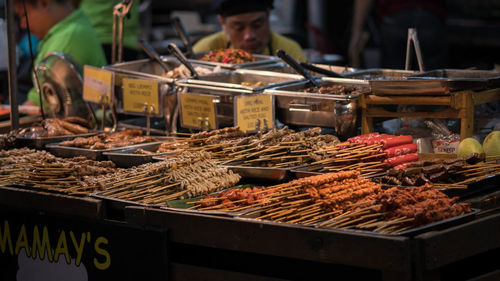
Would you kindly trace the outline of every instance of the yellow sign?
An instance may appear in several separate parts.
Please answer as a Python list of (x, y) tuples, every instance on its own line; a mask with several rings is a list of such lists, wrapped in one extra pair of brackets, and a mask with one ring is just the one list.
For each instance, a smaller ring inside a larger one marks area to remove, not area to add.
[(158, 82), (149, 80), (133, 79), (123, 79), (123, 110), (125, 111), (139, 113), (149, 114), (155, 115), (159, 114), (160, 97), (159, 92), (159, 87)]
[(216, 129), (217, 127), (216, 120), (216, 116), (215, 105), (213, 101), (213, 96), (207, 95), (203, 95), (188, 93), (179, 93), (179, 99), (181, 107), (181, 115), (182, 125), (186, 127)]
[(235, 125), (240, 127), (241, 130), (246, 131), (256, 131), (264, 129), (270, 129), (274, 127), (274, 116), (273, 95), (252, 95), (250, 96), (236, 96), (235, 113)]
[(104, 103), (111, 104), (112, 93), (113, 85), (114, 73), (109, 71), (98, 68), (91, 66), (85, 65), (84, 68), (83, 95), (83, 100), (96, 103)]

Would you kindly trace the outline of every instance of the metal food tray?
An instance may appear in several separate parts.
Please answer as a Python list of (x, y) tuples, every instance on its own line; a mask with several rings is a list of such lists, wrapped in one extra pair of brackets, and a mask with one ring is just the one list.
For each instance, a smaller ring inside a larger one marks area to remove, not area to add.
[[(141, 59), (128, 62), (119, 63), (111, 65), (105, 66), (103, 68), (114, 72), (120, 74), (126, 75), (130, 77), (141, 78), (147, 78), (154, 79), (168, 83), (172, 83), (177, 80), (185, 78), (175, 78), (163, 76), (161, 75), (166, 73), (162, 67), (156, 60), (152, 59)], [(180, 61), (173, 57), (161, 57), (162, 61), (171, 71), (181, 65)], [(214, 66), (202, 65), (193, 62), (193, 67), (202, 67), (213, 71)]]
[(476, 90), (496, 88), (500, 87), (500, 72), (496, 71), (482, 70), (473, 70), (451, 69), (439, 69), (426, 72), (416, 73), (408, 76), (408, 79), (415, 79), (429, 81), (444, 81), (448, 91), (468, 90)]
[(126, 206), (133, 206), (150, 207), (154, 207), (154, 205), (137, 202), (128, 200), (120, 199), (102, 195), (101, 194), (111, 190), (107, 190), (105, 191), (101, 191), (92, 193), (88, 196), (99, 199), (103, 200), (106, 204), (106, 208), (109, 209), (107, 208), (114, 210), (123, 211)]
[[(266, 89), (263, 93), (275, 96), (276, 100), (276, 114), (281, 123), (304, 126), (315, 126), (335, 128), (338, 136), (344, 137), (348, 137), (354, 134), (355, 126), (357, 118), (358, 94), (348, 95), (337, 95), (313, 93), (304, 92), (304, 90), (311, 86), (305, 81), (300, 81), (288, 85)], [(368, 82), (360, 80), (326, 77), (318, 79), (319, 85), (337, 85), (354, 86), (358, 88), (363, 92), (369, 92), (370, 90)]]
[(154, 156), (171, 155), (183, 151), (182, 149), (177, 150), (169, 152), (162, 153), (148, 154), (135, 154), (134, 152), (139, 149), (143, 149), (148, 151), (155, 152), (159, 148), (162, 143), (154, 142), (156, 143), (149, 143), (141, 147), (135, 147), (123, 148), (115, 151), (109, 152), (103, 152), (107, 159), (115, 163), (119, 167), (125, 168), (129, 168), (135, 166), (152, 162)]
[[(187, 84), (192, 84), (225, 88), (247, 90), (254, 92), (258, 92), (268, 88), (275, 87), (292, 83), (296, 81), (304, 80), (304, 76), (293, 74), (279, 73), (270, 71), (239, 69), (238, 70), (221, 72), (200, 76), (199, 79), (186, 79)], [(259, 82), (265, 84), (261, 86), (251, 86), (253, 85), (245, 86), (241, 83), (248, 83), (255, 84)]]
[(151, 142), (145, 143), (138, 144), (122, 147), (117, 147), (109, 149), (101, 150), (95, 150), (75, 147), (65, 146), (61, 146), (57, 143), (49, 144), (45, 146), (50, 152), (56, 156), (68, 158), (79, 156), (84, 156), (91, 160), (100, 161), (107, 160), (107, 156), (102, 153), (106, 152), (110, 152), (117, 151), (122, 149), (131, 148), (142, 148), (143, 146), (150, 145), (154, 143), (162, 143), (160, 142)]
[(277, 181), (281, 181), (289, 178), (291, 168), (281, 168), (259, 167), (246, 166), (228, 165), (222, 165), (232, 171), (239, 174), (243, 178), (260, 179)]
[(371, 81), (378, 80), (403, 80), (407, 79), (407, 76), (411, 75), (416, 73), (416, 71), (409, 70), (387, 69), (377, 68), (371, 69), (359, 70), (347, 73), (343, 73), (342, 75), (347, 78), (359, 80)]
[(458, 216), (453, 217), (443, 220), (425, 225), (405, 230), (401, 232), (385, 234), (371, 231), (355, 229), (347, 229), (331, 227), (321, 227), (316, 224), (315, 227), (319, 229), (338, 229), (349, 232), (358, 233), (365, 233), (382, 235), (387, 236), (415, 236), (426, 232), (443, 230), (444, 229), (455, 226), (474, 220), (476, 216), (480, 210), (476, 209), (471, 209), (473, 210), (469, 213)]
[(242, 212), (233, 212), (215, 211), (205, 210), (207, 211), (201, 210), (197, 210), (183, 209), (171, 207), (154, 205), (161, 209), (166, 210), (174, 210), (177, 212), (183, 212), (192, 214), (205, 215), (209, 215), (222, 216), (234, 218), (244, 213)]
[[(477, 194), (490, 192), (494, 190), (500, 189), (497, 183), (500, 179), (500, 173), (496, 174), (493, 174), (481, 179), (476, 180), (472, 182), (467, 183), (467, 189), (440, 188), (438, 189), (450, 197), (458, 196), (462, 200), (467, 197), (475, 196)], [(391, 187), (407, 188), (411, 188), (411, 186), (396, 185), (392, 184), (384, 183), (380, 183), (384, 186)], [(377, 174), (371, 177), (382, 177), (388, 174), (386, 172), (381, 174)], [(448, 183), (438, 182), (440, 184), (446, 184)], [(453, 185), (453, 182), (448, 184)]]
[[(314, 176), (328, 173), (330, 172), (321, 172), (309, 171), (307, 168), (312, 166), (305, 165), (303, 166), (295, 167), (295, 168), (290, 171), (290, 172), (294, 174), (296, 178), (300, 178)], [(368, 178), (372, 178), (385, 175), (387, 173), (385, 172), (381, 172), (383, 173), (379, 173), (367, 175), (360, 175), (361, 177)]]
[(347, 232), (351, 233), (366, 234), (386, 236), (415, 236), (426, 232), (442, 230), (451, 227), (455, 226), (474, 220), (480, 209), (472, 209), (472, 212), (462, 215), (453, 217), (433, 223), (409, 229), (396, 233), (381, 233), (372, 231), (356, 229), (350, 229), (331, 227), (325, 227), (319, 226), (319, 223), (311, 224), (308, 225), (278, 222), (270, 220), (262, 219), (256, 219), (260, 214), (254, 214), (250, 216), (246, 215), (248, 213), (252, 213), (254, 210), (248, 210), (240, 215), (234, 218), (247, 221), (253, 221), (270, 223), (272, 224), (277, 223), (281, 225), (288, 225), (293, 227), (297, 227), (297, 225), (304, 227), (313, 227), (318, 229), (327, 230), (338, 230)]
[(215, 67), (218, 66), (225, 68), (232, 69), (246, 68), (253, 67), (261, 65), (270, 64), (280, 61), (279, 57), (256, 54), (252, 54), (257, 60), (253, 62), (240, 63), (240, 64), (229, 63), (213, 62), (201, 60), (204, 55), (211, 51), (205, 51), (207, 52), (195, 53), (191, 59), (187, 60), (192, 63), (202, 64)]
[(96, 135), (99, 132), (93, 132), (91, 133), (71, 135), (60, 136), (48, 137), (40, 137), (32, 138), (20, 137), (16, 137), (16, 142), (20, 144), (22, 146), (26, 146), (31, 148), (42, 149), (48, 144), (71, 140), (77, 137), (87, 137)]

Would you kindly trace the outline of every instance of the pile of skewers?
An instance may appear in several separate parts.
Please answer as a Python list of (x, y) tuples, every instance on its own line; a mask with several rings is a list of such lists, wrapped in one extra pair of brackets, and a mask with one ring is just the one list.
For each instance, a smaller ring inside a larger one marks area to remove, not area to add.
[(88, 186), (100, 190), (106, 190), (100, 193), (100, 196), (131, 201), (144, 204), (159, 205), (164, 204), (170, 200), (191, 198), (218, 191), (233, 186), (240, 180), (240, 176), (225, 168), (217, 165), (216, 161), (211, 158), (209, 153), (203, 152), (187, 152), (160, 162), (145, 164), (130, 169), (122, 170), (116, 173), (98, 177), (90, 178), (86, 180)]
[(412, 143), (412, 136), (406, 136), (379, 135), (377, 132), (372, 134), (364, 135), (348, 139), (346, 142), (336, 144), (332, 146), (327, 146), (316, 153), (323, 153), (323, 159), (312, 162), (308, 166), (303, 168), (305, 171), (322, 173), (327, 172), (335, 172), (355, 169), (360, 171), (362, 175), (369, 175), (379, 173), (385, 171), (389, 168), (412, 162), (418, 160), (417, 150), (417, 146)]
[(436, 187), (443, 188), (466, 189), (467, 184), (481, 180), (491, 176), (500, 174), (500, 165), (493, 161), (474, 161), (470, 156), (466, 159), (461, 158), (449, 159), (431, 159), (423, 161), (419, 161), (412, 163), (401, 169), (393, 168), (387, 171), (387, 175), (375, 179), (381, 183), (400, 186), (420, 186), (426, 184), (431, 183)]
[[(315, 152), (326, 146), (338, 143), (338, 138), (332, 135), (321, 135), (321, 128), (315, 128), (301, 132), (296, 132), (286, 127), (279, 130), (275, 129), (263, 134), (259, 133), (249, 136), (247, 136), (236, 127), (231, 134), (225, 133), (233, 137), (220, 139), (215, 135), (206, 137), (206, 141), (202, 142), (194, 142), (192, 146), (197, 146), (202, 150), (211, 152), (215, 159), (220, 160), (222, 164), (257, 167), (269, 167), (280, 168), (296, 166), (313, 161), (315, 159), (321, 159), (322, 156)], [(212, 138), (217, 141), (209, 142)], [(195, 135), (190, 138), (196, 138)]]
[(283, 184), (272, 186), (265, 189), (249, 192), (235, 200), (229, 200), (230, 194), (215, 197), (207, 196), (193, 203), (192, 209), (231, 212), (247, 211), (243, 216), (280, 222), (327, 227), (354, 228), (386, 233), (394, 233), (451, 217), (467, 213), (471, 211), (469, 204), (456, 204), (457, 198), (449, 198), (443, 193), (428, 186), (412, 189), (400, 189), (396, 188), (385, 190), (379, 185), (365, 178), (359, 177), (359, 171), (344, 171), (299, 179)]
[(73, 195), (87, 195), (95, 190), (82, 185), (84, 178), (91, 176), (100, 176), (117, 171), (115, 165), (110, 161), (92, 161), (83, 156), (71, 158), (59, 158), (47, 152), (25, 148), (5, 151), (0, 151), (0, 184), (14, 184), (21, 185), (33, 188)]

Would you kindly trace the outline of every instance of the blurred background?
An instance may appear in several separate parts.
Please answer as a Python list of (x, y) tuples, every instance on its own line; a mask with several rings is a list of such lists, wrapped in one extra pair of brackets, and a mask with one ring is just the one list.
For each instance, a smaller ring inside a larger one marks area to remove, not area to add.
[[(377, 18), (377, 3), (372, 7), (363, 26), (362, 40), (356, 62), (349, 61), (348, 48), (351, 35), (354, 1), (348, 0), (327, 1), (323, 0), (275, 0), (270, 19), (273, 30), (296, 40), (304, 48), (309, 61), (317, 63), (354, 66), (360, 68), (381, 68), (381, 47), (383, 43)], [(443, 68), (478, 69), (500, 69), (500, 0), (447, 0), (445, 4), (443, 22), (446, 33), (445, 38), (435, 44), (445, 45), (447, 52)], [(139, 7), (141, 30), (141, 37), (150, 41), (160, 54), (167, 54), (166, 46), (172, 41), (182, 48), (182, 43), (171, 23), (171, 19), (176, 16), (180, 18), (194, 43), (202, 37), (221, 29), (212, 8), (212, 1), (201, 0), (168, 1), (142, 0)], [(7, 70), (4, 14), (4, 0), (0, 0), (0, 93), (7, 93)], [(19, 63), (20, 72), (26, 71), (26, 64)], [(403, 56), (406, 52), (406, 48), (399, 50)], [(17, 51), (22, 55), (23, 49)], [(23, 43), (19, 42), (21, 49)]]

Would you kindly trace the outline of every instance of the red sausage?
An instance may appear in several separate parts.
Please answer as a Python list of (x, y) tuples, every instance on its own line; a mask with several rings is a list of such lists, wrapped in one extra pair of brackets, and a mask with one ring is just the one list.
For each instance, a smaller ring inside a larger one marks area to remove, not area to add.
[(417, 145), (412, 143), (413, 144), (408, 144), (397, 146), (391, 147), (387, 149), (384, 150), (384, 152), (387, 156), (387, 158), (391, 158), (392, 157), (406, 154), (410, 153), (414, 153), (417, 152), (418, 148)]
[(396, 136), (388, 138), (383, 139), (381, 143), (383, 144), (383, 149), (385, 149), (396, 146), (413, 143), (413, 139), (412, 136), (407, 135), (403, 135), (401, 136)]
[(385, 162), (388, 168), (389, 168), (397, 166), (401, 164), (407, 163), (414, 162), (418, 160), (418, 154), (414, 153), (409, 153), (411, 154), (408, 154), (392, 157), (385, 160), (384, 159), (384, 164)]

